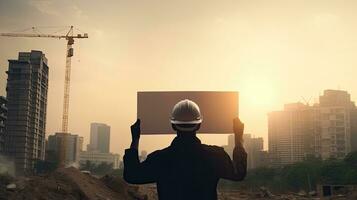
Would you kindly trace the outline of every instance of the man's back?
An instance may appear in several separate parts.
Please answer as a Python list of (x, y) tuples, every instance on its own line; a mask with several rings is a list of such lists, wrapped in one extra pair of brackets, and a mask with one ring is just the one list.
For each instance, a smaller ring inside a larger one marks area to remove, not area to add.
[[(219, 178), (226, 178), (236, 180), (244, 178), (245, 174), (236, 174), (235, 169), (231, 160), (227, 153), (220, 147), (201, 144), (200, 140), (194, 136), (176, 137), (170, 146), (162, 150), (156, 151), (149, 155), (145, 161), (140, 164), (135, 150), (127, 149), (124, 159), (124, 178), (131, 183), (149, 183), (156, 182), (157, 184), (159, 199), (217, 199), (216, 189)], [(239, 162), (245, 165), (246, 168), (246, 162)]]

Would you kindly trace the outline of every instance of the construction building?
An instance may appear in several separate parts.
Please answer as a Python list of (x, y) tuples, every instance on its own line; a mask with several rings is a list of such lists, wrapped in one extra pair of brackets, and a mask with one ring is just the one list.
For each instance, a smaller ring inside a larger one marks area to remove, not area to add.
[(80, 156), (80, 164), (84, 164), (88, 161), (97, 165), (101, 163), (108, 163), (112, 164), (114, 169), (115, 169), (119, 168), (120, 164), (119, 154), (114, 154), (109, 152), (110, 146), (110, 126), (107, 125), (103, 123), (91, 123), (90, 128), (90, 142), (87, 146), (87, 151), (81, 151)]
[(261, 167), (266, 166), (270, 163), (269, 162), (266, 151), (264, 151), (264, 142), (262, 137), (254, 137), (253, 138), (251, 134), (244, 134), (243, 137), (244, 143), (244, 147), (248, 155), (249, 155), (247, 159), (247, 168), (250, 169), (255, 169)]
[(80, 154), (80, 164), (84, 164), (88, 161), (96, 165), (98, 165), (102, 163), (112, 164), (113, 168), (114, 169), (118, 169), (120, 165), (120, 158), (119, 154), (108, 153), (104, 153), (96, 151), (82, 151)]
[(5, 97), (1, 96), (0, 97), (0, 153), (2, 153), (4, 152), (5, 138), (5, 124), (7, 117), (7, 109), (6, 105), (7, 101)]
[[(264, 150), (264, 143), (263, 138), (259, 137), (254, 137), (253, 138), (251, 134), (245, 134), (244, 133), (243, 138), (244, 143), (243, 144), (246, 151), (248, 155), (247, 162), (247, 168), (249, 169), (253, 169), (266, 166), (269, 165), (269, 161), (267, 152), (265, 151)], [(225, 147), (224, 145), (223, 147), (229, 156), (233, 159), (233, 152), (235, 145), (235, 140), (234, 135), (229, 135), (228, 138), (228, 143)]]
[[(48, 140), (46, 148), (46, 154), (49, 155), (54, 155), (58, 159), (60, 156), (60, 152), (61, 148), (62, 140), (67, 140), (64, 142), (65, 146), (65, 154), (64, 159), (65, 157), (64, 164), (67, 166), (71, 165), (76, 166), (79, 164), (80, 151), (81, 151), (83, 143), (83, 137), (78, 136), (78, 135), (67, 133), (56, 133), (53, 135), (48, 136)], [(49, 157), (45, 159), (48, 160), (52, 160)]]
[(44, 160), (45, 154), (45, 141), (46, 119), (47, 96), (49, 68), (47, 64), (47, 59), (41, 51), (32, 51), (30, 52), (20, 52), (17, 60), (9, 60), (9, 67), (7, 73), (8, 74), (6, 92), (7, 90), (7, 99), (8, 117), (6, 123), (5, 151), (9, 158), (14, 160), (17, 174), (23, 174), (27, 172), (32, 172), (36, 160)]
[(286, 104), (283, 111), (276, 111), (268, 113), (268, 137), (269, 155), (272, 161), (272, 166), (277, 166), (295, 163), (303, 160), (310, 155), (314, 155), (314, 115), (315, 111), (313, 107), (299, 103), (295, 103), (291, 104)]
[(91, 123), (90, 130), (90, 142), (87, 147), (87, 150), (90, 151), (97, 151), (103, 153), (109, 153), (110, 149), (110, 126), (107, 125), (102, 123)]
[(347, 91), (337, 90), (325, 90), (323, 94), (319, 99), (319, 103), (311, 106), (300, 103), (287, 104), (283, 111), (275, 111), (268, 114), (268, 125), (269, 153), (274, 165), (277, 166), (294, 163), (305, 159), (311, 156), (325, 160), (331, 158), (342, 159), (350, 152), (357, 149), (357, 109), (351, 100), (350, 95)]
[[(351, 101), (350, 95), (347, 91), (337, 90), (325, 90), (323, 95), (319, 99), (318, 111), (316, 119), (318, 125), (316, 133), (316, 137), (315, 141), (316, 145), (316, 154), (323, 159), (333, 158), (337, 158), (341, 159), (345, 157), (351, 150), (352, 137), (351, 136), (356, 134), (354, 125), (355, 127), (356, 119), (354, 115), (356, 111), (355, 103)], [(352, 130), (354, 132), (352, 135)]]
[(233, 152), (235, 145), (235, 139), (233, 133), (232, 135), (228, 135), (227, 141), (227, 145), (222, 146), (227, 154), (231, 157), (232, 160), (233, 156)]

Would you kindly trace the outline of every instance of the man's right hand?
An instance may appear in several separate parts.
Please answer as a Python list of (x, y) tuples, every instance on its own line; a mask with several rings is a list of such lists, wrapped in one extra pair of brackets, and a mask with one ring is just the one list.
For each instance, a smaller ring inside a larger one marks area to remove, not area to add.
[(139, 146), (139, 141), (141, 132), (140, 125), (140, 119), (136, 119), (138, 120), (130, 127), (131, 129), (132, 140), (130, 148), (138, 150)]
[(131, 126), (131, 129), (132, 141), (138, 141), (140, 138), (141, 131), (140, 126), (140, 119), (137, 119), (135, 123)]
[(233, 124), (233, 131), (235, 135), (235, 144), (236, 146), (242, 144), (243, 140), (244, 125), (237, 116), (235, 119), (234, 117)]

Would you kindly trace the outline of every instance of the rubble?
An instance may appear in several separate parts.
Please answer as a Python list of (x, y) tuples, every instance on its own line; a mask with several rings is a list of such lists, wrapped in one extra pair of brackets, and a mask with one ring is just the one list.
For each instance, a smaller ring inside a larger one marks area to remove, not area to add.
[[(155, 184), (135, 185), (128, 184), (120, 177), (107, 175), (101, 178), (95, 177), (87, 173), (83, 173), (72, 167), (68, 168), (63, 168), (47, 175), (26, 177), (18, 177), (14, 179), (6, 177), (0, 180), (0, 200), (31, 200), (35, 199), (42, 200), (110, 200), (158, 200)], [(227, 189), (221, 188), (218, 191), (218, 199), (221, 200), (313, 200), (321, 199), (316, 195), (316, 191), (311, 192), (301, 191), (298, 193), (274, 194), (266, 187), (261, 187), (250, 190)], [(356, 199), (357, 193), (354, 191), (353, 195), (349, 198), (342, 196), (337, 196), (333, 199)]]
[(313, 190), (314, 191), (311, 191), (307, 194), (310, 196), (317, 196), (317, 192)]
[(12, 183), (11, 183), (7, 185), (6, 188), (8, 190), (15, 190), (16, 188), (16, 184)]
[(218, 199), (221, 200), (320, 200), (320, 198), (304, 196), (301, 196), (297, 193), (276, 194), (272, 194), (268, 189), (264, 187), (261, 187), (256, 190), (252, 191), (232, 190), (223, 190), (219, 191)]
[(260, 190), (261, 197), (268, 198), (274, 197), (273, 196), (273, 194), (265, 187), (261, 187), (259, 188)]
[[(101, 180), (105, 185), (114, 191), (118, 193), (125, 193), (135, 199), (140, 200), (151, 200), (156, 198), (154, 197), (149, 198), (149, 193), (141, 191), (140, 189), (146, 187), (146, 186), (129, 185), (120, 177), (105, 175), (107, 176), (102, 177)], [(156, 190), (155, 188), (155, 192), (156, 194)]]
[[(19, 199), (24, 200), (43, 199), (50, 200), (73, 200), (77, 199), (92, 200), (112, 200), (116, 199), (121, 200), (138, 200), (140, 199), (129, 194), (128, 190), (129, 186), (123, 181), (117, 186), (118, 190), (114, 190), (107, 186), (106, 182), (90, 175), (81, 173), (80, 171), (72, 167), (68, 168), (63, 168), (47, 175), (16, 179), (15, 183), (7, 185), (12, 189), (6, 192), (1, 192), (0, 199), (17, 200)], [(17, 185), (22, 185), (22, 187), (17, 187)]]

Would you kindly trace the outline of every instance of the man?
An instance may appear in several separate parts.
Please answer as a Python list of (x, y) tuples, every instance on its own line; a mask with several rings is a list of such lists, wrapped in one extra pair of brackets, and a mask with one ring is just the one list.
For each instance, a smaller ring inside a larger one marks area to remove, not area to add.
[(243, 135), (244, 124), (236, 117), (233, 121), (233, 131), (235, 134), (235, 147), (233, 153), (233, 163), (228, 154), (221, 147), (202, 144), (196, 136), (196, 132), (201, 127), (202, 117), (198, 105), (192, 101), (186, 99), (179, 102), (173, 108), (171, 119), (172, 128), (177, 132), (177, 136), (173, 141), (169, 147), (149, 154), (144, 162), (140, 163), (138, 156), (138, 150), (140, 134), (140, 122), (139, 118), (131, 127), (132, 141), (130, 148), (125, 150), (124, 161), (124, 179), (129, 183), (135, 184), (156, 183), (157, 185), (158, 195), (160, 200), (188, 200), (192, 199), (199, 200), (217, 200), (217, 194), (216, 188), (219, 180), (221, 178), (237, 181), (243, 180), (246, 175), (247, 161), (247, 155), (243, 147), (242, 135)]

